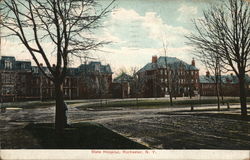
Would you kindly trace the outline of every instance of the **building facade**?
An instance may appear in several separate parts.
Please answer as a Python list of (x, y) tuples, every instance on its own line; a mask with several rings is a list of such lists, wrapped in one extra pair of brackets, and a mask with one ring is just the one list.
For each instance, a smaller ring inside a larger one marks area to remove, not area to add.
[(112, 75), (113, 73), (111, 69), (110, 65), (103, 65), (99, 62), (91, 62), (89, 63), (80, 65), (77, 70), (77, 74), (79, 77), (79, 92), (80, 98), (111, 98), (112, 96)]
[(115, 78), (112, 84), (112, 93), (114, 98), (128, 98), (133, 96), (132, 94), (133, 84), (134, 80), (133, 77), (125, 73), (121, 73), (118, 77)]
[[(13, 57), (6, 56), (2, 56), (0, 60), (0, 89), (1, 101), (31, 100), (40, 99), (40, 100), (51, 99), (55, 98), (55, 91), (53, 82), (46, 78), (40, 71), (37, 66), (31, 66), (31, 61), (18, 61)], [(76, 68), (68, 68), (67, 73), (65, 79), (63, 83), (63, 90), (65, 99), (92, 98), (106, 98), (112, 96), (111, 90), (112, 80), (112, 74), (113, 74), (109, 65), (103, 65), (99, 62), (90, 62), (90, 63), (82, 65)], [(50, 74), (48, 68), (43, 66), (40, 64), (45, 73)]]
[(196, 67), (193, 59), (190, 65), (181, 60), (174, 57), (161, 57), (157, 58), (157, 56), (152, 56), (152, 62), (147, 64), (137, 72), (139, 78), (139, 82), (143, 84), (141, 87), (141, 97), (163, 97), (171, 94), (175, 97), (180, 96), (193, 96), (198, 93), (199, 87), (199, 71)]
[[(219, 77), (218, 78), (218, 86), (220, 91), (220, 95), (225, 96), (238, 96), (240, 95), (239, 90), (239, 82), (237, 76), (231, 74), (229, 75), (222, 75)], [(203, 96), (215, 96), (217, 95), (216, 90), (216, 85), (215, 76), (209, 74), (211, 73), (207, 72), (206, 71), (206, 75), (201, 75), (199, 79), (200, 83), (200, 95)], [(245, 87), (247, 96), (249, 96), (250, 92), (250, 88), (249, 86), (250, 82), (250, 78), (247, 74), (246, 77), (246, 82)]]
[(33, 96), (32, 95), (30, 91), (30, 85), (29, 80), (30, 80), (32, 76), (31, 67), (31, 62), (27, 61), (18, 61), (13, 57), (6, 56), (2, 56), (0, 60), (0, 89), (1, 101), (14, 101), (21, 98)]

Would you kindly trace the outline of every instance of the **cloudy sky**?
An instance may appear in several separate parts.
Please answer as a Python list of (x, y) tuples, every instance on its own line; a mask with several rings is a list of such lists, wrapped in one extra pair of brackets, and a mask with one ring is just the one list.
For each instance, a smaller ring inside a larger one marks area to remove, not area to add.
[[(185, 44), (186, 40), (184, 36), (193, 31), (193, 25), (190, 19), (202, 17), (202, 10), (210, 6), (211, 3), (215, 3), (215, 0), (117, 0), (114, 5), (114, 9), (104, 21), (104, 28), (102, 28), (98, 34), (102, 39), (110, 40), (114, 43), (104, 46), (99, 52), (92, 52), (91, 56), (102, 61), (102, 63), (111, 65), (112, 69), (115, 73), (119, 72), (120, 68), (125, 68), (128, 70), (132, 67), (142, 67), (151, 60), (152, 55), (160, 56), (164, 54), (162, 46), (162, 41), (167, 41), (168, 45), (167, 56), (176, 57), (190, 63), (193, 57), (191, 48)], [(14, 41), (10, 38), (6, 39), (2, 39), (2, 55), (16, 56), (17, 59), (31, 59), (31, 57), (18, 41)], [(205, 70), (196, 60), (197, 66), (200, 70), (201, 74), (204, 74)], [(80, 61), (76, 60), (73, 66), (76, 67), (80, 65)], [(106, 0), (101, 3), (107, 4), (109, 0)]]

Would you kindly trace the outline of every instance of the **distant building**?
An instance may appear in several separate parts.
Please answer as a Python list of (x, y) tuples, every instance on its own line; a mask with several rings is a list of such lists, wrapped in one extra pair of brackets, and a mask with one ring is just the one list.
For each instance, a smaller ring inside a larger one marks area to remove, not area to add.
[[(240, 95), (239, 90), (239, 83), (238, 79), (236, 75), (231, 74), (229, 75), (223, 75), (220, 77), (218, 79), (219, 86), (221, 87), (221, 94), (224, 96), (238, 96)], [(200, 85), (200, 95), (203, 96), (216, 96), (216, 85), (215, 76), (209, 74), (211, 73), (207, 72), (206, 71), (206, 75), (202, 75), (199, 77)], [(249, 92), (250, 78), (247, 74), (246, 76), (246, 92), (249, 97), (250, 90)]]
[(187, 64), (187, 63), (175, 57), (161, 57), (157, 58), (157, 56), (152, 56), (152, 62), (147, 64), (137, 72), (139, 77), (139, 81), (145, 85), (142, 89), (141, 97), (163, 97), (172, 93), (173, 96), (192, 96), (198, 93), (199, 87), (199, 72), (198, 68), (196, 68), (194, 59), (191, 64)]
[(6, 56), (2, 56), (0, 60), (0, 89), (1, 101), (13, 101), (16, 99), (20, 98), (29, 97), (32, 95), (29, 88), (30, 88), (30, 84), (29, 82), (32, 76), (31, 67), (31, 62), (27, 61), (18, 61), (13, 57)]
[[(16, 61), (15, 57), (2, 56), (0, 60), (0, 92), (2, 101), (10, 101), (30, 99), (51, 99), (55, 97), (55, 93), (54, 86), (53, 82), (46, 78), (41, 72), (37, 66), (31, 66), (31, 61)], [(65, 99), (90, 98), (107, 98), (112, 96), (111, 90), (112, 80), (112, 74), (113, 74), (109, 65), (103, 65), (99, 62), (90, 62), (90, 63), (81, 65), (76, 68), (68, 68), (65, 79), (63, 83), (63, 90)], [(48, 68), (43, 66), (40, 64), (45, 73), (50, 74)]]
[(134, 80), (133, 77), (125, 73), (121, 73), (118, 77), (115, 78), (112, 84), (112, 89), (113, 97), (116, 98), (126, 98), (131, 97), (131, 82), (132, 84)]
[[(37, 66), (32, 66), (32, 74), (31, 83), (32, 85), (31, 90), (33, 97), (31, 98), (35, 99), (39, 99), (41, 100), (46, 99), (50, 99), (55, 98), (55, 92), (54, 83), (45, 77), (42, 72), (41, 72)], [(76, 69), (74, 68), (68, 68), (65, 79), (63, 83), (63, 90), (64, 98), (67, 99), (75, 99), (81, 97), (79, 96), (78, 87), (78, 81), (79, 77), (76, 74)], [(50, 73), (47, 67), (44, 67), (41, 63), (40, 66), (44, 71), (46, 74), (50, 74)]]
[(111, 69), (110, 65), (103, 65), (99, 62), (89, 62), (91, 63), (81, 65), (76, 69), (78, 69), (77, 74), (79, 77), (79, 90), (80, 98), (111, 98), (112, 96), (111, 88), (112, 86), (112, 75), (113, 73)]

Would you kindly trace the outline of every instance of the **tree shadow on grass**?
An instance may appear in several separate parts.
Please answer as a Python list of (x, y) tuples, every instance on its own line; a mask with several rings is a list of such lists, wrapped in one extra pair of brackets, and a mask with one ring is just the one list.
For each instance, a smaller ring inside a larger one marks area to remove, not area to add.
[(133, 141), (114, 132), (106, 128), (99, 124), (95, 123), (90, 123), (84, 122), (86, 123), (80, 123), (72, 124), (66, 128), (63, 134), (59, 136), (55, 134), (54, 124), (44, 124), (46, 123), (40, 124), (30, 124), (25, 127), (25, 129), (32, 133), (32, 134), (38, 141), (42, 148), (47, 149), (147, 149), (147, 147)]

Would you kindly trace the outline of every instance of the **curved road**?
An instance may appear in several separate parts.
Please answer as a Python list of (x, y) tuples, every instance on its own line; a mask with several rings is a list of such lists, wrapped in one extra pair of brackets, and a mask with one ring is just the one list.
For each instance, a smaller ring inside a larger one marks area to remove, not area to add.
[[(152, 148), (163, 149), (161, 148), (170, 149), (181, 149), (185, 148), (192, 149), (250, 149), (250, 144), (249, 140), (250, 136), (250, 122), (248, 121), (221, 118), (205, 115), (200, 115), (200, 113), (217, 113), (217, 111), (202, 111), (203, 110), (212, 108), (216, 110), (216, 106), (195, 107), (195, 110), (201, 110), (200, 112), (189, 112), (191, 107), (176, 107), (145, 109), (139, 109), (127, 107), (113, 108), (107, 108), (95, 110), (94, 108), (78, 109), (77, 106), (85, 105), (90, 103), (83, 103), (81, 104), (73, 104), (68, 107), (68, 121), (71, 123), (86, 121), (92, 121), (97, 122), (114, 131)], [(22, 127), (30, 122), (53, 123), (54, 119), (55, 108), (51, 106), (48, 107), (29, 109), (7, 108), (6, 112), (0, 114), (0, 119), (1, 143), (8, 146), (8, 138), (14, 136), (9, 136), (9, 134), (19, 134), (12, 131), (15, 129)], [(12, 148), (24, 148), (28, 145), (28, 147), (40, 148), (35, 140), (33, 140), (25, 146), (19, 145)], [(232, 113), (239, 114), (240, 110), (238, 105), (234, 105), (230, 111), (224, 110), (219, 113)], [(221, 107), (226, 109), (226, 106)]]

